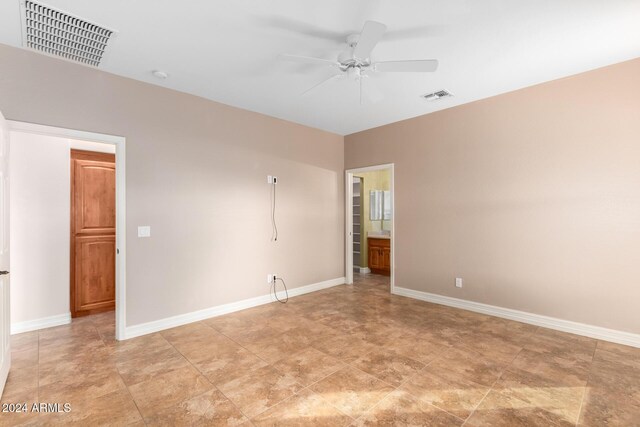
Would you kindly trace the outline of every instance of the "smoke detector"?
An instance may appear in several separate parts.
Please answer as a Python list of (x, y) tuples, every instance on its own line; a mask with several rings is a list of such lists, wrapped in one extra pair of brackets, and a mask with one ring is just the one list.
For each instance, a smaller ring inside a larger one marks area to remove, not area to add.
[(32, 0), (22, 0), (21, 5), (23, 47), (31, 49), (48, 55), (62, 58), (87, 65), (97, 67), (104, 63), (105, 56), (117, 32), (113, 30), (91, 22), (60, 10)]
[(443, 98), (447, 97), (451, 97), (454, 95), (446, 90), (439, 90), (439, 91), (428, 94), (421, 96), (425, 99), (429, 101), (434, 101)]

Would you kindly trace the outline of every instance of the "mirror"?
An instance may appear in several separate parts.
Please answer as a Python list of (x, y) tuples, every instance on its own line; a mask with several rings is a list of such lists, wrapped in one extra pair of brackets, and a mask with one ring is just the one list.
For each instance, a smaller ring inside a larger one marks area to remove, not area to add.
[(375, 221), (383, 220), (386, 221), (391, 220), (392, 205), (391, 198), (391, 192), (387, 190), (388, 191), (376, 190), (370, 190), (370, 220)]
[(377, 220), (382, 220), (383, 210), (383, 191), (379, 190), (371, 190), (369, 200), (370, 198), (370, 207), (369, 211), (370, 215), (370, 220), (374, 221)]
[(383, 194), (383, 220), (391, 220), (392, 205), (391, 200), (391, 192), (389, 191), (384, 191)]

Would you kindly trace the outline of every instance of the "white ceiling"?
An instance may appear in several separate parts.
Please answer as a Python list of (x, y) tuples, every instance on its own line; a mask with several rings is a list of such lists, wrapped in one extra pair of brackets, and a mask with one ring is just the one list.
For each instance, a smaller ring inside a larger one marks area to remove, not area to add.
[[(328, 0), (135, 0), (88, 1), (84, 0), (42, 0), (46, 4), (120, 31), (107, 61), (101, 68), (112, 73), (190, 93), (220, 102), (344, 135), (416, 116), (640, 56), (640, 0)], [(364, 82), (376, 86), (385, 99), (374, 103), (360, 105), (357, 82), (347, 79), (335, 81), (308, 95), (301, 96), (302, 92), (332, 74), (332, 69), (278, 61), (277, 54), (288, 53), (334, 59), (346, 46), (343, 40), (349, 33), (358, 33), (367, 19), (386, 23), (390, 34), (373, 50), (373, 60), (438, 58), (441, 65), (436, 73), (414, 74), (403, 73), (378, 75)], [(0, 0), (0, 43), (16, 46), (22, 45), (19, 0)], [(455, 97), (433, 102), (422, 100), (419, 95), (447, 88)], [(166, 71), (171, 76), (166, 80), (158, 80), (150, 74), (155, 69)]]

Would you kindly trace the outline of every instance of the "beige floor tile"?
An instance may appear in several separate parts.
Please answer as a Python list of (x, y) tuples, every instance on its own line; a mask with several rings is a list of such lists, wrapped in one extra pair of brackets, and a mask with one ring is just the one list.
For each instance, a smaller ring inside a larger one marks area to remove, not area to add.
[(29, 332), (11, 335), (10, 340), (10, 344), (12, 352), (18, 352), (20, 351), (38, 349), (39, 335), (38, 331), (32, 331), (34, 332)]
[[(4, 412), (0, 414), (0, 427), (11, 426), (28, 425), (32, 423), (37, 423), (39, 419), (39, 413), (30, 411), (31, 405), (38, 402), (38, 392), (37, 388), (19, 391), (17, 390), (12, 391), (5, 389), (0, 400), (0, 405), (8, 404), (19, 405), (21, 408), (19, 412), (14, 409), (10, 412)], [(22, 407), (25, 403), (27, 406), (27, 411), (22, 411)]]
[(441, 409), (462, 419), (466, 419), (473, 411), (490, 390), (490, 387), (481, 385), (461, 378), (457, 374), (441, 369), (428, 366), (398, 388), (407, 392), (422, 401), (433, 405)]
[(631, 360), (640, 361), (640, 348), (633, 347), (625, 345), (619, 344), (603, 341), (598, 341), (597, 346), (597, 350), (601, 350), (605, 351), (619, 355)]
[(441, 427), (460, 426), (464, 421), (435, 407), (419, 400), (406, 392), (397, 389), (390, 394), (378, 404), (354, 423), (355, 426), (428, 426)]
[(365, 354), (376, 349), (378, 347), (359, 338), (343, 334), (335, 337), (312, 343), (311, 346), (316, 349), (324, 353), (334, 357), (346, 363), (351, 362)]
[(524, 348), (528, 350), (555, 357), (572, 360), (579, 360), (587, 362), (591, 362), (596, 348), (597, 341), (593, 339), (565, 333), (548, 329), (541, 328), (528, 338)]
[(388, 394), (393, 391), (393, 387), (374, 377), (353, 367), (347, 366), (309, 387), (314, 391), (331, 404), (342, 412), (354, 418), (357, 418), (377, 403)]
[(251, 418), (261, 413), (294, 394), (303, 388), (293, 377), (282, 373), (268, 366), (255, 370), (249, 374), (218, 386), (219, 389), (247, 416)]
[(175, 370), (189, 367), (190, 363), (176, 350), (170, 347), (162, 350), (158, 350), (150, 354), (143, 354), (137, 357), (126, 360), (122, 360), (116, 363), (116, 367), (126, 385), (129, 386), (154, 378), (155, 376), (170, 372)]
[(583, 400), (581, 413), (578, 425), (598, 427), (603, 426), (634, 426), (640, 424), (640, 385), (634, 390), (622, 390), (618, 388), (603, 387), (590, 385), (587, 389)]
[(564, 427), (575, 426), (575, 422), (570, 422), (552, 412), (533, 406), (528, 403), (492, 390), (481, 403), (466, 422), (464, 426), (484, 427), (488, 426), (495, 427), (525, 427), (534, 426), (557, 427)]
[(345, 426), (349, 424), (353, 421), (350, 417), (342, 413), (317, 394), (305, 389), (257, 416), (252, 420), (255, 426), (302, 426), (332, 427)]
[(39, 353), (37, 347), (18, 351), (12, 349), (11, 354), (11, 366), (17, 369), (29, 368), (30, 367), (37, 366), (39, 362)]
[(291, 376), (298, 382), (304, 386), (308, 386), (322, 379), (344, 367), (344, 363), (313, 348), (308, 348), (290, 356), (281, 359), (272, 366), (281, 372)]
[(374, 376), (379, 379), (395, 387), (397, 387), (420, 371), (425, 365), (420, 362), (399, 354), (392, 351), (381, 349), (376, 349), (360, 357), (351, 363), (351, 365)]
[(148, 426), (249, 426), (251, 422), (219, 391), (214, 389), (207, 392), (184, 401), (178, 404), (152, 415), (145, 420)]
[(554, 354), (547, 354), (524, 349), (518, 355), (507, 369), (514, 372), (520, 371), (551, 379), (561, 381), (564, 385), (571, 386), (584, 386), (588, 377), (590, 363), (580, 359), (573, 358), (567, 359), (559, 357)]
[(304, 349), (309, 347), (310, 343), (309, 337), (300, 336), (299, 334), (291, 334), (288, 332), (283, 332), (277, 336), (260, 339), (250, 343), (244, 344), (247, 349), (269, 363), (273, 363), (290, 354), (296, 353)]
[(110, 393), (126, 389), (126, 387), (121, 377), (115, 368), (105, 368), (98, 370), (67, 375), (56, 381), (40, 386), (39, 391), (39, 399), (43, 402), (74, 402), (89, 398), (97, 398)]
[(156, 413), (190, 398), (203, 393), (213, 388), (210, 382), (203, 376), (196, 372), (194, 368), (189, 367), (172, 371), (155, 377), (149, 380), (130, 386), (129, 389), (140, 411), (144, 417), (149, 417)]
[(450, 371), (455, 374), (457, 379), (471, 381), (486, 386), (492, 386), (506, 367), (503, 363), (485, 357), (481, 354), (470, 350), (455, 349), (451, 349), (429, 364), (429, 366), (438, 369)]
[(6, 394), (8, 395), (20, 393), (38, 388), (38, 366), (27, 366), (20, 368), (10, 370), (5, 385), (3, 396)]
[(226, 351), (222, 353), (216, 353), (210, 354), (208, 358), (201, 358), (196, 361), (191, 360), (195, 367), (201, 372), (215, 385), (220, 385), (249, 374), (261, 368), (268, 366), (268, 364), (257, 356), (242, 347), (236, 347), (232, 352)]
[(512, 372), (506, 371), (494, 387), (494, 389), (503, 395), (513, 397), (524, 402), (530, 407), (540, 408), (559, 417), (563, 420), (575, 424), (577, 421), (586, 387), (586, 383), (582, 386), (564, 382), (561, 378), (552, 378), (542, 377), (523, 371)]
[(50, 413), (45, 413), (41, 414), (40, 419), (47, 425), (67, 425), (90, 426), (140, 426), (144, 425), (142, 418), (131, 396), (127, 390), (120, 390), (95, 398), (91, 398), (77, 399), (71, 403), (70, 412)]
[(448, 345), (444, 345), (426, 340), (419, 336), (410, 335), (397, 338), (384, 347), (404, 356), (421, 362), (427, 364), (434, 360), (440, 355), (446, 352), (450, 348)]

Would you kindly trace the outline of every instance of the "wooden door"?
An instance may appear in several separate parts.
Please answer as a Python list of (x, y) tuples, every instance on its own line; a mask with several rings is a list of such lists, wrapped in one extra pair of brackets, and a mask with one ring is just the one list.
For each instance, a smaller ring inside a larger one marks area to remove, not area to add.
[(10, 338), (10, 287), (9, 264), (9, 189), (9, 134), (8, 127), (4, 118), (0, 112), (0, 396), (1, 398), (8, 375), (11, 363)]
[(70, 303), (72, 317), (76, 317), (115, 309), (116, 206), (115, 189), (115, 156), (111, 154), (71, 150), (71, 299)]

